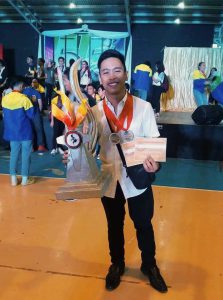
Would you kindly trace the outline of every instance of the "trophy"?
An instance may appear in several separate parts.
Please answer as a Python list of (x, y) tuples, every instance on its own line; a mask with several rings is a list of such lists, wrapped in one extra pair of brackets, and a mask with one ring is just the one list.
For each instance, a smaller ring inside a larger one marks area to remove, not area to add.
[(67, 173), (65, 184), (58, 189), (56, 193), (56, 199), (65, 200), (101, 197), (109, 181), (109, 175), (101, 172), (98, 167), (95, 160), (94, 155), (97, 142), (98, 131), (95, 119), (90, 107), (86, 98), (82, 93), (79, 85), (77, 72), (80, 62), (80, 58), (72, 66), (70, 70), (70, 82), (72, 91), (76, 101), (71, 101), (65, 94), (63, 83), (62, 74), (59, 68), (57, 70), (60, 87), (60, 91), (57, 92), (57, 96), (52, 101), (52, 112), (53, 116), (65, 124), (66, 131), (64, 135), (57, 138), (57, 143), (62, 144), (67, 146), (69, 155), (68, 162), (66, 167)]

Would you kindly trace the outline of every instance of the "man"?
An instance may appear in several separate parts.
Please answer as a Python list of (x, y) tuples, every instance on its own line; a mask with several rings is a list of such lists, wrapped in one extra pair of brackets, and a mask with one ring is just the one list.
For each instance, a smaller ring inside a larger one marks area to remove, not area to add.
[(17, 176), (17, 168), (20, 152), (21, 149), (22, 163), (21, 170), (22, 180), (21, 184), (24, 186), (35, 182), (33, 179), (28, 177), (29, 175), (30, 159), (32, 148), (32, 143), (33, 135), (31, 121), (34, 117), (34, 107), (29, 98), (22, 94), (22, 92), (24, 85), (24, 80), (21, 78), (16, 78), (12, 84), (13, 91), (2, 98), (4, 129), (4, 133), (3, 137), (6, 141), (10, 141), (10, 146), (11, 150), (10, 157), (10, 165), (11, 185), (15, 187), (18, 183)]
[(193, 78), (193, 92), (196, 104), (198, 105), (196, 106), (207, 105), (208, 103), (208, 101), (205, 87), (210, 84), (210, 81), (206, 79), (206, 74), (205, 72), (206, 66), (205, 62), (200, 62), (198, 65), (198, 69), (194, 71), (192, 76)]
[(48, 108), (50, 108), (51, 104), (51, 100), (53, 91), (55, 84), (55, 78), (54, 74), (55, 62), (51, 59), (50, 59), (47, 64), (46, 68), (44, 69), (45, 75), (45, 100)]
[[(129, 210), (129, 214), (135, 225), (138, 243), (142, 258), (141, 271), (148, 276), (150, 282), (153, 287), (160, 292), (167, 292), (167, 287), (162, 277), (156, 264), (155, 253), (155, 243), (152, 223), (154, 200), (151, 186), (143, 190), (137, 190), (128, 176), (123, 165), (116, 145), (110, 141), (111, 132), (108, 121), (118, 136), (120, 132), (114, 127), (120, 127), (121, 119), (125, 121), (122, 124), (122, 130), (126, 130), (130, 132), (135, 136), (158, 137), (159, 135), (153, 111), (150, 103), (129, 95), (126, 91), (125, 83), (127, 79), (127, 74), (124, 57), (122, 54), (115, 50), (107, 50), (101, 54), (98, 63), (100, 82), (103, 86), (105, 90), (105, 99), (92, 108), (97, 124), (99, 132), (99, 144), (101, 148), (100, 156), (102, 163), (102, 170), (109, 172), (111, 175), (111, 180), (101, 200), (105, 211), (108, 227), (108, 237), (111, 260), (111, 264), (106, 277), (106, 289), (111, 291), (119, 286), (121, 278), (125, 271), (124, 234), (123, 230), (125, 213), (125, 204), (127, 199)], [(144, 168), (147, 172), (156, 172), (160, 166), (149, 155), (143, 164)], [(68, 158), (68, 154), (64, 155), (65, 163)], [(130, 101), (133, 105), (129, 105)]]
[(136, 66), (132, 77), (133, 81), (133, 83), (134, 95), (144, 100), (149, 101), (150, 96), (151, 92), (152, 80), (152, 71), (151, 64), (149, 61), (145, 61), (145, 62)]
[(32, 79), (36, 77), (36, 68), (33, 61), (33, 56), (29, 55), (31, 56), (28, 56), (26, 60), (27, 64), (27, 70), (25, 76), (25, 77), (29, 78), (27, 80), (29, 81), (29, 85), (31, 83)]
[(65, 61), (64, 57), (59, 57), (58, 60), (58, 66), (63, 74), (63, 72), (64, 72), (66, 68), (65, 67)]
[(43, 125), (43, 121), (41, 113), (43, 107), (42, 100), (40, 93), (33, 87), (33, 80), (34, 82), (34, 87), (37, 80), (38, 79), (33, 79), (32, 84), (32, 86), (26, 86), (23, 91), (23, 95), (24, 93), (31, 101), (33, 105), (35, 113), (34, 118), (31, 122), (32, 122), (33, 128), (35, 133), (37, 145), (37, 151), (42, 152), (44, 152), (49, 151), (44, 147), (45, 141), (45, 137)]
[[(121, 120), (118, 119), (123, 110), (127, 112), (124, 117), (123, 130), (131, 131), (135, 136), (158, 137), (159, 135), (153, 111), (150, 103), (129, 95), (126, 91), (125, 83), (127, 79), (127, 73), (125, 63), (124, 56), (115, 50), (107, 50), (101, 54), (98, 63), (100, 82), (103, 86), (105, 90), (105, 100), (100, 102), (92, 109), (96, 119), (99, 131), (99, 144), (101, 147), (100, 157), (102, 162), (102, 169), (111, 173), (112, 177), (111, 181), (101, 200), (106, 214), (108, 226), (108, 237), (111, 260), (111, 264), (106, 277), (106, 290), (112, 290), (117, 288), (120, 282), (120, 278), (123, 274), (125, 270), (124, 243), (124, 235), (123, 233), (126, 199), (128, 203), (130, 217), (134, 223), (136, 230), (138, 246), (141, 251), (142, 262), (141, 271), (147, 275), (152, 286), (157, 290), (161, 292), (167, 292), (167, 287), (162, 277), (156, 264), (155, 253), (155, 243), (152, 222), (154, 201), (151, 187), (144, 190), (137, 190), (127, 175), (116, 146), (110, 140), (111, 131), (108, 122), (112, 125), (113, 129), (119, 127)], [(153, 160), (149, 155), (143, 164), (144, 168), (147, 172), (156, 172), (159, 168), (158, 163)], [(129, 98), (133, 101), (132, 111), (130, 106), (125, 110)], [(117, 124), (114, 119), (114, 115), (117, 119)], [(107, 113), (105, 115), (105, 105)], [(117, 134), (120, 133), (116, 130)]]

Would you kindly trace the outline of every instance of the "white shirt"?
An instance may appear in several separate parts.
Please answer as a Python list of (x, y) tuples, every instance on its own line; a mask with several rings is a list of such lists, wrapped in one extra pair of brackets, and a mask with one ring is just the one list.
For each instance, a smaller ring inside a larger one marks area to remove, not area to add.
[(80, 84), (82, 85), (86, 85), (90, 84), (91, 80), (89, 77), (88, 71), (86, 70), (82, 75), (80, 79)]
[(161, 82), (162, 84), (164, 80), (164, 72), (158, 73), (159, 72), (155, 72), (153, 76), (153, 78), (156, 80), (160, 80), (157, 82), (154, 81), (153, 80), (152, 85), (161, 86)]
[[(131, 180), (127, 176), (125, 168), (124, 168), (116, 145), (111, 143), (109, 140), (109, 137), (111, 133), (103, 108), (103, 100), (95, 106), (92, 109), (94, 115), (97, 123), (99, 134), (99, 143), (101, 147), (100, 154), (100, 158), (102, 162), (102, 171), (108, 171), (111, 175), (111, 180), (103, 196), (114, 198), (117, 184), (117, 181), (119, 181), (123, 192), (126, 199), (132, 197), (136, 196), (144, 192), (146, 189), (140, 190), (136, 189)], [(134, 136), (141, 137), (157, 137), (160, 135), (157, 126), (153, 110), (150, 103), (133, 96), (133, 118), (131, 124), (129, 128), (134, 134)], [(121, 113), (128, 95), (126, 94), (122, 101), (118, 104), (117, 111), (117, 117)], [(114, 113), (114, 109), (110, 102), (106, 99), (108, 107)]]

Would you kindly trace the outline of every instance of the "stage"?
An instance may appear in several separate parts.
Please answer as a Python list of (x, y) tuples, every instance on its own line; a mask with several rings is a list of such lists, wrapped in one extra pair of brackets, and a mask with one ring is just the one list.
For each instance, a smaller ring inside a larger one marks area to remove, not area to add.
[(158, 127), (161, 135), (161, 137), (167, 137), (167, 157), (178, 158), (192, 159), (201, 160), (212, 160), (223, 161), (223, 121), (218, 125), (199, 125), (195, 124), (191, 117), (192, 112), (161, 112), (160, 116), (157, 120)]

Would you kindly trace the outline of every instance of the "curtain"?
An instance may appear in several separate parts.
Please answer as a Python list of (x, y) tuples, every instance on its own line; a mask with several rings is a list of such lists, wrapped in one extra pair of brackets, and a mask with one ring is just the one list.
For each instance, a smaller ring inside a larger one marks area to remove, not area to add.
[(193, 91), (193, 82), (192, 77), (193, 71), (197, 69), (198, 63), (202, 61), (206, 63), (206, 72), (207, 76), (208, 76), (212, 67), (217, 67), (218, 73), (222, 74), (223, 70), (223, 48), (205, 48), (183, 47), (165, 47), (164, 52), (164, 61), (165, 71), (169, 78), (172, 86), (174, 90), (174, 95), (173, 99), (167, 101), (166, 106), (166, 110), (181, 111), (191, 111), (196, 108), (196, 104), (194, 100)]

